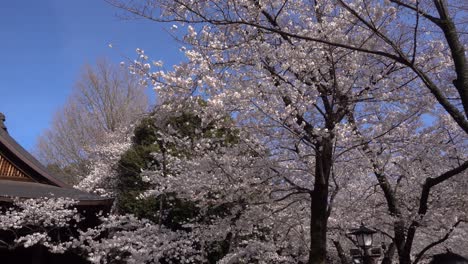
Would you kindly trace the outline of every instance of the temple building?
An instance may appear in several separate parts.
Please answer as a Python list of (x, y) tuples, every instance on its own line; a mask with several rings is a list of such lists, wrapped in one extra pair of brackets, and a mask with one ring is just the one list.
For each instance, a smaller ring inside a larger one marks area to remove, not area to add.
[[(77, 209), (84, 214), (85, 220), (76, 228), (84, 228), (98, 224), (99, 221), (97, 216), (98, 212), (109, 212), (113, 202), (111, 198), (106, 198), (78, 190), (61, 181), (50, 172), (35, 158), (21, 146), (10, 136), (4, 123), (6, 117), (0, 112), (0, 208), (4, 209), (12, 206), (15, 199), (59, 198), (69, 198), (75, 200)], [(55, 255), (49, 253), (43, 249), (37, 247), (27, 249), (23, 248), (13, 249), (1, 248), (0, 244), (0, 259), (2, 259), (2, 263), (61, 263), (64, 261), (71, 263), (88, 263), (68, 254), (62, 255)], [(8, 232), (0, 232), (0, 240), (4, 239)]]

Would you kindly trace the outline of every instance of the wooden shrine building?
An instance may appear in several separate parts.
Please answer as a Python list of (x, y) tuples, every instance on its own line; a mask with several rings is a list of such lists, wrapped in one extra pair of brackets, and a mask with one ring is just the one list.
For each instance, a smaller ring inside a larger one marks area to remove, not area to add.
[[(6, 117), (0, 112), (0, 208), (4, 209), (12, 206), (15, 199), (59, 198), (69, 198), (77, 201), (76, 208), (85, 215), (85, 220), (80, 223), (78, 228), (84, 228), (98, 224), (98, 217), (96, 216), (98, 212), (109, 212), (113, 202), (111, 198), (105, 198), (76, 189), (63, 182), (57, 178), (45, 168), (42, 164), (20, 145), (10, 136), (4, 123)], [(69, 262), (66, 264), (75, 263), (87, 263), (82, 261), (77, 260), (76, 256), (58, 255), (54, 255), (49, 253), (43, 249), (27, 249), (21, 248), (13, 250), (0, 249), (0, 263), (58, 263)], [(0, 240), (4, 238), (6, 232), (0, 232)]]

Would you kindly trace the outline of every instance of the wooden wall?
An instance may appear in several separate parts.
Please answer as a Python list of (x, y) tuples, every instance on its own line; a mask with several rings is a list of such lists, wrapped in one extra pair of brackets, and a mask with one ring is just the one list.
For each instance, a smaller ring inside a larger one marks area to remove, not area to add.
[(5, 179), (11, 180), (28, 181), (32, 181), (27, 175), (7, 159), (4, 156), (0, 155), (0, 178)]

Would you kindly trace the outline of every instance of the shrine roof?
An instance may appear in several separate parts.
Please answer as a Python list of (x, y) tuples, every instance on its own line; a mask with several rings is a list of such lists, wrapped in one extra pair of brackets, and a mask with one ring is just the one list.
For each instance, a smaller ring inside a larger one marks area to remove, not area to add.
[(12, 202), (15, 199), (27, 199), (50, 198), (69, 198), (77, 201), (79, 205), (91, 205), (106, 204), (110, 206), (113, 200), (110, 198), (106, 198), (92, 194), (73, 188), (69, 188), (59, 187), (51, 185), (32, 182), (27, 182), (4, 180), (0, 180), (0, 201)]
[(109, 198), (102, 197), (76, 189), (65, 183), (59, 179), (10, 136), (4, 123), (5, 119), (4, 115), (0, 113), (0, 201), (12, 201), (16, 198), (22, 199), (48, 197), (49, 198), (54, 197), (69, 198), (80, 202), (77, 204), (98, 205), (111, 205), (113, 200)]

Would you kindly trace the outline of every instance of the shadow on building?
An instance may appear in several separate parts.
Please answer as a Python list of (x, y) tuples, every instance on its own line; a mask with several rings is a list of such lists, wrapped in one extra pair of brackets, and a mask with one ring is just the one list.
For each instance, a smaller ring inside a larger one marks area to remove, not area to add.
[(62, 254), (54, 254), (48, 251), (45, 247), (41, 246), (33, 246), (35, 247), (25, 248), (21, 247), (13, 250), (1, 249), (0, 252), (0, 259), (2, 264), (90, 264), (90, 262), (76, 254), (71, 252), (67, 252)]

